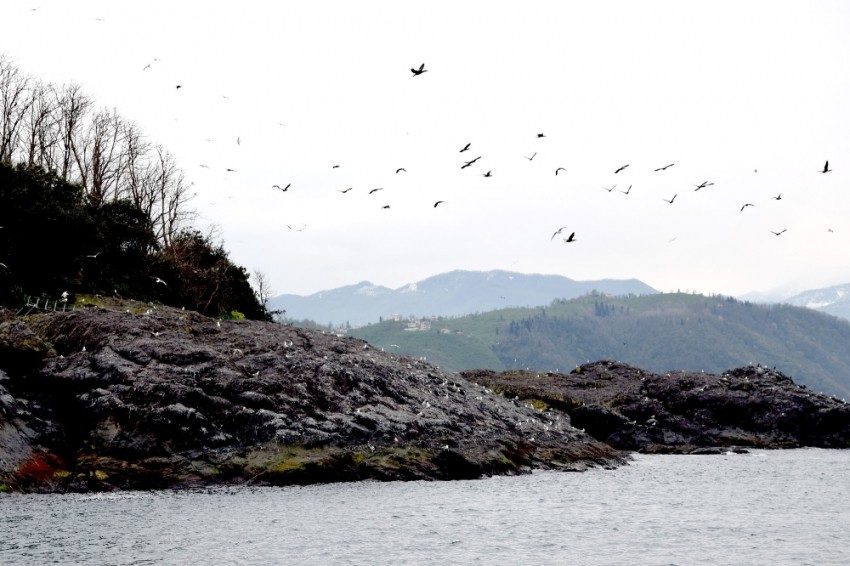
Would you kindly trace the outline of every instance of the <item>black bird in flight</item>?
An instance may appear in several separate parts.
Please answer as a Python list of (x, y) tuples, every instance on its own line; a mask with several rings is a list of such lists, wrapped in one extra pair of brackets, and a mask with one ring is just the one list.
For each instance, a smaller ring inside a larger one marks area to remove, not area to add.
[(397, 174), (402, 171), (406, 172), (406, 169), (402, 167), (401, 167), (396, 170), (396, 174)]
[(572, 232), (569, 236), (568, 238), (564, 239), (564, 242), (567, 243), (571, 243), (575, 241), (575, 232)]
[(693, 185), (696, 187), (694, 191), (697, 191), (708, 186), (711, 186), (715, 184), (712, 182), (705, 181), (697, 185)]
[(670, 167), (674, 165), (674, 163), (672, 163), (665, 166), (657, 168), (654, 171), (656, 172), (665, 170)]
[(236, 172), (236, 170), (231, 168), (227, 168), (226, 171), (229, 172)]
[(615, 173), (616, 174), (620, 172), (629, 166), (629, 164), (625, 164), (627, 165), (624, 165), (615, 170), (614, 174)]
[(435, 201), (434, 208), (436, 208), (439, 204), (444, 203), (446, 201), (440, 200), (436, 202)]
[(560, 170), (566, 171), (566, 169), (562, 167), (560, 167), (555, 170), (555, 175), (557, 176)]
[(487, 171), (489, 172), (483, 174), (482, 176), (485, 177), (492, 177), (491, 171)]
[(376, 188), (371, 190), (370, 190), (368, 194), (372, 194), (378, 191), (383, 190), (383, 188)]
[(383, 208), (381, 209), (390, 209), (390, 205), (385, 205), (381, 207)]
[(629, 194), (632, 187), (632, 185), (630, 185), (628, 189), (625, 191), (619, 191), (622, 192), (622, 193), (627, 195)]
[(465, 163), (461, 168), (462, 169), (466, 168), (470, 166), (475, 163), (475, 162), (481, 158), (481, 156), (479, 156), (472, 160)]
[(561, 233), (566, 227), (567, 226), (563, 226), (563, 227), (558, 228), (553, 234), (550, 239), (550, 241), (554, 239), (554, 237)]
[(470, 147), (471, 143), (467, 143), (460, 151), (461, 152), (467, 151)]
[(780, 193), (776, 196), (770, 198), (772, 198), (777, 201), (782, 199), (782, 193)]
[(778, 236), (785, 232), (788, 229), (783, 229), (782, 231), (776, 232), (771, 230), (770, 232), (777, 236)]
[(340, 167), (340, 165), (333, 165), (332, 168), (335, 169)]
[(176, 85), (176, 89), (178, 89), (182, 88), (182, 85)]
[(755, 206), (754, 204), (750, 203), (746, 203), (741, 207), (740, 211), (742, 211), (747, 207)]
[(418, 70), (414, 68), (411, 68), (411, 72), (414, 74), (411, 76), (418, 76), (427, 71), (424, 67), (424, 63), (422, 63)]
[(344, 194), (348, 192), (353, 189), (353, 187), (349, 187), (349, 188), (342, 190), (337, 190), (340, 192)]
[(527, 157), (526, 155), (526, 159), (529, 159), (527, 160), (532, 161), (537, 154), (537, 152), (535, 152), (531, 157)]
[(605, 187), (601, 187), (605, 190), (610, 193), (611, 192), (615, 189), (617, 185), (616, 184), (610, 188)]
[(675, 195), (670, 199), (661, 199), (671, 204), (673, 203), (677, 196), (677, 194), (673, 194)]
[(282, 189), (278, 184), (272, 185), (272, 188), (276, 188), (282, 191), (283, 192), (285, 192), (290, 188), (291, 184), (291, 182), (284, 187)]
[(541, 138), (546, 137), (544, 133), (538, 133), (537, 136), (537, 138)]
[(828, 159), (825, 163), (823, 170), (821, 172), (825, 174), (826, 173), (832, 171), (828, 166)]

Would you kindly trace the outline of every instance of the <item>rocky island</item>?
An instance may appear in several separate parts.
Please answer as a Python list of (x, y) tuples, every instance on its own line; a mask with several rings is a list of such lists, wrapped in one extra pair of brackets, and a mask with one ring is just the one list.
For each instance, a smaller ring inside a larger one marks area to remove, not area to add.
[(701, 452), (739, 447), (847, 446), (850, 441), (850, 408), (841, 401), (813, 393), (775, 371), (753, 366), (718, 375), (678, 372), (661, 376), (614, 362), (595, 362), (565, 374), (475, 371), (458, 374), (443, 371), (425, 361), (381, 351), (358, 339), (268, 322), (218, 320), (190, 311), (131, 301), (21, 317), (0, 309), (0, 489), (48, 492), (175, 488), (233, 484), (274, 485), (363, 480), (457, 479), (528, 472), (534, 469), (583, 470), (594, 466), (615, 467), (628, 461), (627, 451)]

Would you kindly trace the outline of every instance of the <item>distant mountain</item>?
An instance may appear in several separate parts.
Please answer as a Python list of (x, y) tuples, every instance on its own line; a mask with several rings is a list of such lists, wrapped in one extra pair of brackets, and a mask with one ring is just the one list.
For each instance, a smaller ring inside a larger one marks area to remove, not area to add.
[(366, 340), (374, 346), (403, 355), (423, 357), (443, 368), (456, 371), (469, 369), (567, 371), (589, 361), (616, 360), (657, 373), (680, 370), (721, 373), (732, 368), (758, 363), (775, 368), (817, 391), (850, 399), (850, 322), (834, 316), (789, 304), (763, 305), (739, 301), (729, 297), (667, 293), (627, 297), (615, 297), (592, 294), (531, 309), (506, 309), (450, 319), (442, 319), (414, 328), (410, 323), (388, 321), (350, 331), (350, 335)]
[(434, 276), (396, 289), (375, 285), (367, 281), (305, 296), (295, 295), (282, 295), (269, 299), (269, 309), (285, 311), (286, 318), (292, 320), (311, 320), (318, 323), (339, 325), (347, 323), (353, 326), (374, 323), (393, 315), (422, 317), (433, 316), (459, 316), (509, 307), (520, 307), (544, 305), (555, 299), (570, 299), (592, 292), (615, 296), (656, 294), (656, 290), (636, 279), (616, 280), (576, 281), (566, 277), (554, 275), (526, 274), (498, 270), (484, 272), (459, 270)]
[(806, 307), (812, 309), (821, 311), (832, 315), (838, 317), (850, 320), (850, 284), (844, 284), (826, 288), (806, 291), (802, 292), (787, 299), (783, 302), (793, 305)]

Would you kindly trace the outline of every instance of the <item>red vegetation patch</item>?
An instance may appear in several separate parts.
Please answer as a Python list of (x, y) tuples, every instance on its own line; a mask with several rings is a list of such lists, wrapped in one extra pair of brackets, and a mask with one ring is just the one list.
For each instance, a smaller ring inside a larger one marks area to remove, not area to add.
[(55, 473), (64, 469), (64, 463), (59, 457), (53, 454), (45, 452), (35, 452), (23, 463), (19, 467), (16, 474), (21, 480), (32, 482), (37, 484), (51, 480)]

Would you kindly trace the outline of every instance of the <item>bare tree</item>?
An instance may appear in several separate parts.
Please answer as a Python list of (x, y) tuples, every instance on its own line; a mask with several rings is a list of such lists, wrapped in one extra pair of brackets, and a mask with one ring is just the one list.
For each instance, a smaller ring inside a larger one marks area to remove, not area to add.
[(11, 162), (21, 134), (20, 125), (27, 115), (31, 98), (29, 91), (32, 79), (24, 75), (4, 56), (0, 55), (0, 162)]
[[(75, 83), (63, 86), (61, 90), (57, 92), (57, 102), (60, 112), (61, 154), (59, 172), (62, 177), (71, 182), (78, 182), (85, 187), (88, 180), (84, 177), (85, 171), (79, 168), (82, 156), (81, 137), (80, 133), (84, 124), (83, 119), (93, 103), (92, 99), (82, 91), (80, 86)], [(77, 165), (77, 177), (72, 175), (72, 168)]]
[(121, 162), (122, 158), (123, 126), (122, 120), (114, 109), (112, 111), (104, 109), (94, 114), (83, 137), (80, 139), (79, 150), (75, 152), (82, 175), (83, 185), (91, 202), (95, 204), (108, 200), (117, 198), (119, 176), (122, 170)]
[(59, 132), (56, 100), (50, 84), (46, 85), (39, 81), (34, 84), (31, 90), (31, 102), (29, 106), (29, 114), (24, 127), (25, 145), (22, 149), (23, 158), (28, 165), (40, 165), (46, 169), (54, 169), (56, 165), (54, 152), (59, 143)]
[(252, 274), (251, 281), (253, 285), (255, 295), (259, 303), (268, 311), (268, 301), (271, 297), (273, 292), (267, 275), (258, 269), (255, 269)]
[(154, 194), (155, 200), (153, 204), (151, 217), (156, 235), (165, 248), (170, 246), (174, 237), (185, 222), (194, 217), (194, 213), (189, 210), (186, 206), (191, 197), (182, 171), (177, 166), (174, 157), (161, 146), (156, 145), (153, 169), (156, 173), (155, 177)]

